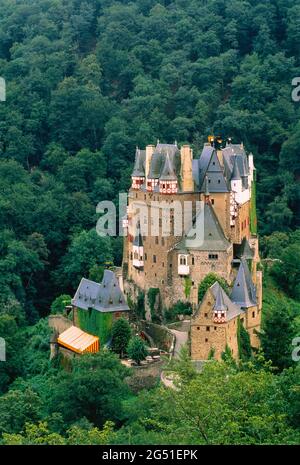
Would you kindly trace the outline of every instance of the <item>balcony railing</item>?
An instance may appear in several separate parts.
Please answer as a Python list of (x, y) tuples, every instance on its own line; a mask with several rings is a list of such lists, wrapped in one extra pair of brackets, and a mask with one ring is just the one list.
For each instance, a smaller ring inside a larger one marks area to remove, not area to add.
[(178, 265), (178, 274), (181, 275), (189, 275), (190, 272), (189, 265)]

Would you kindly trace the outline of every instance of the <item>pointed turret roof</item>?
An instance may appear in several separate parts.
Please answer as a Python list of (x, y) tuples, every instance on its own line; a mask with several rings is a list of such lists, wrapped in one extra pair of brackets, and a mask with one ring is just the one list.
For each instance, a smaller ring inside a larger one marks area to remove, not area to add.
[[(207, 290), (205, 295), (210, 292), (212, 293), (215, 303), (213, 309), (218, 311), (226, 311), (226, 321), (229, 321), (239, 315), (245, 314), (243, 310), (230, 299), (224, 290), (217, 281)], [(197, 319), (197, 312), (193, 315), (192, 320)], [(200, 309), (202, 304), (201, 302), (199, 307)]]
[(231, 181), (236, 180), (241, 180), (241, 176), (240, 171), (238, 165), (237, 157), (234, 157), (234, 161), (232, 174), (231, 177)]
[(216, 290), (214, 310), (217, 311), (225, 311), (227, 310), (227, 306), (225, 304), (223, 294), (224, 292), (221, 287), (219, 283), (218, 284), (217, 282), (218, 286), (216, 286)]
[(140, 223), (139, 220), (136, 226), (136, 232), (135, 237), (133, 241), (133, 245), (139, 247), (143, 247), (143, 242), (141, 232)]
[(177, 178), (172, 162), (171, 164), (170, 155), (168, 151), (167, 150), (167, 154), (166, 154), (164, 166), (160, 177), (160, 180), (177, 180)]
[(252, 259), (253, 259), (254, 253), (253, 248), (252, 250), (247, 239), (244, 237), (242, 242), (241, 245), (237, 245), (236, 247), (236, 251), (235, 255), (237, 258)]
[(176, 180), (180, 172), (181, 161), (180, 152), (177, 145), (169, 144), (162, 144), (158, 142), (150, 161), (150, 165), (148, 177), (150, 179), (155, 179)]
[[(193, 249), (207, 251), (222, 251), (226, 250), (230, 247), (230, 243), (225, 237), (223, 230), (210, 203), (205, 203), (203, 207), (204, 211), (199, 211), (195, 220), (195, 226), (193, 226), (183, 240), (176, 245), (176, 249)], [(193, 235), (194, 229), (197, 226), (202, 229)]]
[(140, 150), (137, 146), (136, 151), (134, 168), (132, 174), (132, 176), (137, 177), (145, 177), (145, 151)]
[(241, 261), (237, 276), (235, 280), (231, 295), (231, 300), (235, 303), (239, 305), (244, 308), (247, 308), (256, 305), (257, 301), (256, 300), (256, 293), (255, 289), (248, 266), (247, 261), (242, 257)]

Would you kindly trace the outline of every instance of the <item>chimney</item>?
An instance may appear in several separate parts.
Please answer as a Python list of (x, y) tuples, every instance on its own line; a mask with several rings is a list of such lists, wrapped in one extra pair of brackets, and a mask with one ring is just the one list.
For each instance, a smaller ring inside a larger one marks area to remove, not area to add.
[(145, 165), (145, 169), (146, 187), (147, 185), (147, 181), (150, 168), (151, 159), (154, 152), (155, 146), (153, 145), (147, 145), (146, 148), (146, 156)]
[(217, 156), (220, 164), (223, 169), (224, 166), (223, 158), (223, 154), (222, 150), (217, 150)]
[(181, 171), (182, 185), (181, 187), (183, 192), (190, 192), (194, 191), (194, 186), (192, 168), (192, 164), (193, 154), (192, 150), (189, 145), (183, 145), (180, 150), (181, 156)]

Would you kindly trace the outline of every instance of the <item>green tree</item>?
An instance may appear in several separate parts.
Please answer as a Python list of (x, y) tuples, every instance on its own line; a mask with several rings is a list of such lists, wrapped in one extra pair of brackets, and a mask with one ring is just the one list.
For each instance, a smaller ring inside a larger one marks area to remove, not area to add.
[(62, 294), (64, 295), (59, 296), (55, 299), (51, 305), (51, 313), (54, 314), (60, 314), (64, 312), (66, 306), (71, 304), (71, 296), (66, 294)]
[(277, 298), (277, 301), (274, 301), (272, 308), (268, 315), (264, 320), (261, 333), (260, 334), (260, 338), (262, 346), (266, 359), (272, 361), (274, 366), (278, 368), (281, 372), (285, 368), (287, 368), (292, 365), (292, 341), (294, 334), (291, 318), (285, 306), (285, 303), (283, 299)]
[(248, 333), (239, 317), (238, 321), (237, 330), (237, 337), (238, 347), (239, 357), (242, 361), (246, 361), (250, 359), (252, 354), (252, 352), (249, 333)]
[(112, 330), (112, 350), (120, 355), (121, 359), (124, 353), (125, 353), (128, 346), (131, 335), (131, 329), (128, 321), (124, 318), (119, 318), (113, 323)]
[(130, 358), (134, 360), (140, 366), (140, 362), (145, 359), (148, 353), (148, 352), (145, 345), (143, 341), (139, 336), (135, 336), (129, 342), (127, 351)]
[(200, 303), (202, 300), (207, 290), (208, 289), (216, 282), (218, 282), (224, 290), (224, 291), (228, 293), (229, 289), (228, 282), (227, 284), (226, 280), (213, 273), (208, 273), (198, 286), (198, 302)]

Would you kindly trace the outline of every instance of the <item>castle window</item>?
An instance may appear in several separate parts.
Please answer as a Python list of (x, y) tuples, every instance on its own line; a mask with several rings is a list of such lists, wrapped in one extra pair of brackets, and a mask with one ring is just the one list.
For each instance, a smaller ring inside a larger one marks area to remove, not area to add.
[(197, 330), (200, 330), (200, 327), (198, 325)]
[(162, 262), (162, 267), (164, 267), (164, 262)]
[(211, 204), (214, 205), (214, 199), (211, 199)]
[(205, 342), (207, 343), (208, 342), (208, 338), (205, 338)]
[(220, 178), (218, 181), (218, 184), (222, 183), (221, 182)]
[(145, 262), (147, 259), (147, 253), (145, 253), (144, 256)]
[(211, 183), (211, 181), (212, 180), (208, 179), (208, 183)]
[(204, 314), (205, 318), (208, 318), (208, 313), (206, 313)]
[(153, 255), (153, 263), (156, 263), (156, 255)]
[(209, 260), (218, 260), (218, 254), (209, 254), (208, 256)]
[(214, 330), (217, 330), (217, 327), (215, 325)]
[(207, 333), (208, 332), (210, 331), (210, 327), (208, 325), (206, 328)]
[(161, 283), (164, 284), (164, 280), (162, 280)]
[(133, 258), (133, 255), (131, 251), (130, 256), (130, 260), (134, 259)]
[(252, 314), (252, 318), (255, 318), (255, 311), (253, 311)]
[(187, 257), (185, 256), (180, 256), (180, 265), (187, 265)]
[(172, 263), (170, 263), (169, 267), (172, 268)]
[(192, 265), (194, 265), (195, 259), (194, 261), (194, 256), (192, 256)]

